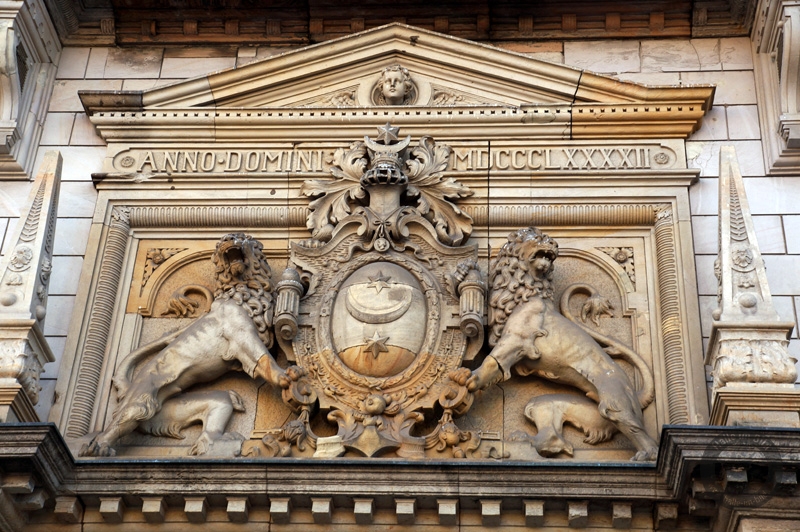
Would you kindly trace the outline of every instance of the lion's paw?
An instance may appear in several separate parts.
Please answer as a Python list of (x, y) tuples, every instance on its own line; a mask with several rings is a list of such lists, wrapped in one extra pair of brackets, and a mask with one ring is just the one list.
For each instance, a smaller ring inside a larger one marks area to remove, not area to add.
[(638, 451), (631, 459), (631, 461), (655, 461), (658, 453), (658, 449), (654, 447), (647, 449)]
[(287, 376), (293, 381), (296, 381), (307, 374), (307, 370), (299, 366), (293, 365), (286, 369)]
[(533, 444), (539, 454), (545, 457), (555, 457), (563, 453), (573, 457), (574, 450), (573, 446), (556, 433), (548, 433), (542, 431), (533, 438)]
[(91, 442), (82, 446), (79, 452), (79, 456), (109, 457), (112, 457), (116, 455), (116, 451), (108, 444), (103, 442), (99, 442), (92, 440)]
[(285, 370), (284, 374), (279, 377), (278, 382), (279, 386), (284, 389), (288, 389), (292, 384), (294, 382), (296, 382), (304, 376), (307, 375), (307, 370), (294, 364)]
[(466, 386), (468, 381), (472, 376), (472, 372), (467, 368), (461, 367), (449, 373), (448, 376), (454, 383), (460, 386)]
[(193, 445), (189, 451), (189, 455), (194, 456), (198, 456), (206, 454), (209, 450), (213, 444), (213, 439), (207, 431), (203, 431)]

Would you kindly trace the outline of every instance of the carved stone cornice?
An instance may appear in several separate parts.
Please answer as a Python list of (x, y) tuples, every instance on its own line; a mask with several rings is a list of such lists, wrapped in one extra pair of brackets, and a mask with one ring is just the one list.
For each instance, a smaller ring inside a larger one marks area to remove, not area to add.
[[(741, 516), (797, 518), (798, 496), (794, 489), (800, 464), (800, 431), (793, 429), (667, 426), (663, 430), (657, 464), (563, 464), (480, 462), (425, 462), (432, 467), (382, 460), (323, 460), (286, 463), (279, 458), (244, 461), (203, 461), (201, 468), (196, 460), (75, 461), (53, 424), (5, 425), (0, 433), (0, 467), (25, 474), (4, 475), (3, 484), (16, 489), (3, 489), (0, 517), (6, 530), (21, 530), (36, 508), (36, 524), (53, 527), (97, 519), (100, 497), (112, 499), (124, 496), (128, 507), (120, 516), (124, 523), (141, 522), (145, 498), (159, 497), (171, 510), (170, 528), (193, 519), (188, 507), (174, 505), (184, 497), (205, 498), (209, 512), (230, 516), (240, 497), (250, 498), (250, 514), (235, 514), (244, 522), (257, 523), (269, 509), (271, 522), (297, 523), (311, 511), (310, 498), (321, 499), (337, 497), (345, 484), (352, 496), (371, 498), (378, 492), (383, 496), (372, 503), (389, 519), (406, 520), (405, 524), (424, 522), (446, 514), (441, 505), (462, 503), (455, 514), (475, 516), (474, 500), (502, 499), (501, 518), (514, 521), (537, 517), (531, 512), (542, 505), (541, 517), (565, 519), (568, 501), (592, 501), (591, 515), (608, 514), (608, 519), (626, 504), (653, 510), (653, 528), (666, 527), (669, 508), (675, 508), (674, 518), (703, 530), (716, 518), (723, 530), (735, 530)], [(331, 506), (340, 516), (337, 526), (353, 527), (357, 518), (352, 508), (341, 508), (333, 498)], [(415, 501), (411, 514), (400, 514), (400, 502)], [(29, 506), (29, 493), (39, 493), (41, 506)], [(608, 488), (611, 483), (616, 488), (610, 502)]]
[[(532, 136), (544, 140), (573, 140), (619, 138), (640, 139), (686, 138), (699, 127), (713, 97), (714, 87), (695, 87), (697, 95), (685, 94), (689, 101), (621, 104), (599, 103), (562, 106), (545, 104), (537, 107), (495, 106), (465, 106), (459, 111), (456, 106), (431, 112), (427, 107), (384, 110), (370, 109), (356, 111), (334, 108), (322, 113), (305, 109), (253, 108), (241, 114), (218, 110), (197, 112), (191, 108), (177, 107), (167, 110), (117, 112), (94, 109), (94, 100), (106, 101), (106, 93), (79, 91), (82, 100), (101, 136), (109, 143), (164, 142), (218, 141), (269, 142), (283, 139), (289, 131), (307, 140), (325, 141), (351, 137), (373, 127), (377, 121), (389, 119), (414, 136), (420, 136), (433, 127), (453, 126), (461, 136), (479, 140), (496, 138), (500, 133)], [(214, 131), (213, 127), (226, 127), (224, 139)], [(246, 122), (251, 129), (235, 127)]]
[[(394, 23), (342, 39), (309, 47), (162, 88), (132, 92), (83, 91), (80, 95), (85, 109), (102, 137), (111, 144), (191, 141), (208, 142), (238, 141), (257, 142), (285, 140), (289, 132), (307, 142), (351, 139), (379, 121), (388, 120), (416, 138), (444, 124), (456, 138), (487, 139), (513, 135), (543, 139), (606, 139), (685, 138), (699, 127), (702, 118), (712, 105), (714, 86), (650, 88), (519, 55), (504, 50)], [(411, 72), (410, 78), (418, 87), (418, 96), (413, 105), (376, 105), (371, 95), (381, 70), (398, 61)], [(350, 91), (357, 107), (343, 106), (331, 95), (331, 90)], [(318, 78), (324, 77), (329, 88), (320, 94)], [(456, 97), (436, 99), (445, 87)], [(308, 107), (310, 101), (318, 102), (319, 107)], [(446, 68), (452, 75), (439, 75)]]
[[(56, 220), (56, 207), (58, 200), (60, 184), (61, 158), (59, 152), (47, 152), (39, 174), (33, 185), (30, 196), (20, 218), (16, 232), (9, 241), (13, 246), (0, 264), (0, 386), (21, 386), (31, 404), (38, 402), (39, 377), (45, 363), (55, 360), (42, 333), (47, 310), (47, 287), (52, 267), (52, 254)], [(16, 417), (16, 415), (30, 416), (33, 411), (26, 407), (10, 417), (6, 411), (4, 420), (36, 421), (37, 418)]]

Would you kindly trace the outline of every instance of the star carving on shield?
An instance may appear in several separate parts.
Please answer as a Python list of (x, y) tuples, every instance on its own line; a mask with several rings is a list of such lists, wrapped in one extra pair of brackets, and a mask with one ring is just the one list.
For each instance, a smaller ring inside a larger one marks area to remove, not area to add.
[(389, 351), (385, 344), (389, 338), (388, 336), (382, 337), (376, 330), (372, 338), (364, 338), (367, 343), (363, 349), (363, 351), (371, 351), (374, 358), (377, 358), (380, 353)]
[(368, 288), (375, 288), (377, 293), (380, 293), (383, 288), (389, 288), (390, 286), (389, 281), (391, 281), (391, 276), (385, 276), (380, 270), (377, 276), (369, 276), (369, 280), (372, 282), (368, 284)]
[(379, 133), (376, 137), (377, 140), (382, 142), (383, 144), (388, 145), (393, 141), (397, 141), (399, 139), (398, 135), (399, 127), (393, 127), (388, 121), (385, 126), (380, 126), (376, 129), (378, 129)]

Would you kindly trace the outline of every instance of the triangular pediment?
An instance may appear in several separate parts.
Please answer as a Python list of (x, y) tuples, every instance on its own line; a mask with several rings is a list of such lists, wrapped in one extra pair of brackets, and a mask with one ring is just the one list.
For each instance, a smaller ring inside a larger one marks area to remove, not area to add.
[[(85, 92), (80, 95), (90, 117), (110, 111), (152, 112), (180, 109), (224, 111), (229, 109), (274, 110), (325, 108), (338, 111), (359, 109), (374, 112), (389, 108), (391, 116), (415, 108), (469, 108), (474, 115), (475, 108), (485, 108), (493, 115), (500, 107), (511, 121), (534, 124), (562, 123), (573, 137), (608, 136), (610, 131), (597, 129), (596, 125), (613, 125), (621, 137), (639, 136), (629, 130), (633, 124), (649, 123), (643, 136), (684, 137), (694, 131), (712, 103), (714, 87), (650, 87), (616, 80), (571, 67), (550, 63), (494, 47), (395, 23), (336, 40), (280, 54), (233, 69), (213, 73), (167, 86), (139, 92), (115, 93)], [(402, 65), (410, 77), (411, 86), (403, 103), (388, 104), (382, 97), (379, 84), (383, 70), (393, 65)], [(93, 120), (103, 133), (103, 120)], [(262, 115), (247, 115), (254, 119)]]
[[(271, 57), (239, 68), (211, 74), (202, 78), (144, 92), (143, 101), (145, 108), (184, 106), (249, 107), (288, 107), (313, 105), (326, 106), (331, 99), (341, 106), (343, 100), (336, 95), (352, 94), (352, 106), (365, 107), (380, 104), (373, 98), (372, 90), (378, 81), (382, 70), (390, 65), (399, 64), (408, 69), (417, 93), (412, 104), (420, 106), (436, 105), (438, 101), (515, 105), (530, 103), (561, 104), (572, 102), (581, 76), (580, 70), (537, 60), (493, 47), (450, 37), (400, 24), (392, 24), (355, 35)], [(634, 94), (626, 94), (622, 85), (619, 95), (609, 96), (611, 101), (636, 101)], [(600, 101), (587, 94), (586, 101)], [(208, 84), (203, 91), (200, 86), (205, 80)]]

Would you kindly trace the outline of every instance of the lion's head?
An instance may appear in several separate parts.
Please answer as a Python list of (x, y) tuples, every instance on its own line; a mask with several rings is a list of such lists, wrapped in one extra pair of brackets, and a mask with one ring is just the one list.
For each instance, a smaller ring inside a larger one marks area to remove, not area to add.
[(273, 315), (273, 303), (271, 278), (271, 270), (263, 253), (263, 245), (251, 236), (243, 233), (231, 233), (221, 237), (211, 258), (215, 268), (215, 287), (214, 298), (225, 300), (230, 299), (247, 308), (259, 332), (261, 338), (269, 348), (272, 343), (272, 336), (269, 329)]
[(508, 242), (504, 244), (490, 266), (490, 282), (491, 288), (489, 318), (490, 333), (489, 344), (494, 347), (501, 335), (506, 321), (516, 307), (531, 297), (553, 298), (553, 287), (551, 279), (554, 262), (558, 255), (558, 246), (556, 242), (537, 228), (529, 227), (517, 231), (508, 235)]

